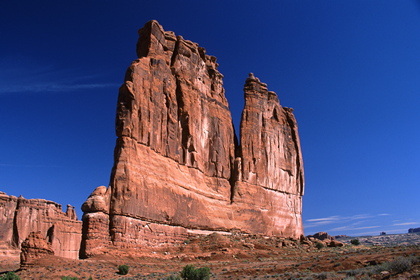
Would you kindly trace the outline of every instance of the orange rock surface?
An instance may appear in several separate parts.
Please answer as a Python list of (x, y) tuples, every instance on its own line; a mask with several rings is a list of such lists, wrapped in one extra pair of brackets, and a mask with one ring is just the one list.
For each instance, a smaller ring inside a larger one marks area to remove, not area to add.
[(8, 196), (7, 194), (0, 192), (0, 241), (2, 254), (7, 255), (9, 251), (11, 256), (20, 253), (16, 250), (21, 248), (22, 242), (28, 237), (31, 232), (37, 232), (49, 241), (56, 256), (77, 259), (78, 257), (81, 239), (82, 222), (77, 219), (74, 208), (68, 204), (66, 213), (63, 212), (61, 205), (54, 202), (42, 199), (26, 199), (22, 197)]
[(109, 188), (100, 187), (95, 190), (82, 207), (84, 224), (81, 256), (86, 257), (98, 254), (112, 247), (134, 248), (144, 246), (155, 246), (184, 240), (189, 234), (237, 231), (254, 234), (289, 237), (299, 237), (303, 232), (301, 217), (301, 198), (303, 194), (303, 166), (296, 121), (291, 110), (281, 106), (276, 94), (267, 90), (267, 86), (252, 75), (247, 79), (245, 86), (245, 106), (241, 123), (240, 146), (236, 138), (230, 110), (223, 88), (222, 74), (218, 71), (215, 57), (207, 55), (203, 47), (165, 30), (155, 21), (150, 21), (139, 32), (140, 38), (137, 44), (137, 59), (129, 67), (119, 93), (116, 124), (117, 140), (114, 165)]
[(54, 255), (54, 251), (50, 243), (46, 241), (46, 240), (39, 230), (38, 232), (31, 232), (25, 240), (21, 245), (22, 248), (20, 257), (22, 266), (28, 266), (33, 264), (38, 259), (45, 257), (49, 255)]

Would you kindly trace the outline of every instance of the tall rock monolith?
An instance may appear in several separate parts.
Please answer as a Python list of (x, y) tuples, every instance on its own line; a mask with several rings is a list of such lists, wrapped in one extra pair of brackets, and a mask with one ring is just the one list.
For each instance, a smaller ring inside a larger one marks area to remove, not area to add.
[(241, 121), (240, 146), (236, 138), (229, 107), (223, 86), (223, 75), (219, 72), (215, 57), (207, 55), (205, 49), (192, 42), (163, 29), (156, 21), (149, 21), (139, 32), (140, 37), (137, 46), (137, 58), (126, 71), (125, 80), (119, 91), (116, 122), (117, 141), (114, 153), (114, 164), (109, 187), (98, 187), (83, 205), (83, 235), (81, 257), (87, 257), (98, 254), (110, 248), (135, 248), (143, 246), (154, 246), (181, 241), (191, 234), (238, 231), (253, 234), (299, 237), (303, 232), (301, 217), (301, 198), (303, 194), (303, 165), (296, 121), (291, 110), (281, 106), (276, 94), (267, 90), (267, 86), (252, 75), (247, 79), (245, 86), (245, 107)]

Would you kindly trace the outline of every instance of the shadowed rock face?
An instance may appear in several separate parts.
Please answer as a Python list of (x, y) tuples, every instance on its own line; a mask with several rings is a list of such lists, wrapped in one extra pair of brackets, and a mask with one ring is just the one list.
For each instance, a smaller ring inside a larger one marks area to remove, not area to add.
[(1, 250), (3, 254), (7, 254), (9, 250), (11, 255), (15, 254), (16, 249), (20, 249), (23, 241), (29, 236), (31, 232), (35, 232), (43, 238), (48, 241), (55, 255), (68, 258), (77, 259), (79, 254), (81, 239), (82, 222), (77, 219), (74, 207), (68, 204), (66, 213), (63, 212), (61, 205), (54, 202), (42, 199), (26, 199), (22, 197), (8, 196), (7, 194), (0, 192), (0, 240)]
[(276, 93), (267, 91), (267, 87), (251, 74), (245, 85), (245, 105), (241, 125), (241, 147), (237, 142), (228, 103), (224, 94), (222, 75), (217, 69), (216, 58), (206, 54), (204, 48), (171, 32), (167, 32), (155, 21), (150, 21), (139, 32), (140, 38), (137, 44), (137, 59), (129, 67), (119, 93), (116, 123), (117, 142), (114, 155), (114, 164), (109, 188), (100, 187), (95, 190), (82, 207), (84, 225), (81, 258), (97, 254), (110, 245), (121, 247), (155, 246), (163, 243), (184, 240), (189, 234), (213, 231), (227, 231), (238, 230), (247, 233), (296, 237), (303, 233), (301, 218), (301, 197), (303, 193), (303, 167), (296, 122), (291, 109), (281, 107)]

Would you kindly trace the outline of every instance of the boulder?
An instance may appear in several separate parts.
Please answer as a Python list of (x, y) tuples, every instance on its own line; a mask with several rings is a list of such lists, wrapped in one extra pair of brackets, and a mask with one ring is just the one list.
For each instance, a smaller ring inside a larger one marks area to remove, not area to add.
[(343, 247), (344, 245), (344, 243), (336, 240), (332, 240), (328, 242), (327, 245), (329, 247)]
[(39, 230), (38, 232), (31, 232), (26, 239), (22, 242), (21, 247), (21, 266), (28, 266), (33, 265), (36, 260), (49, 255), (54, 255), (54, 251), (52, 247), (51, 243), (47, 242), (45, 237), (44, 237)]

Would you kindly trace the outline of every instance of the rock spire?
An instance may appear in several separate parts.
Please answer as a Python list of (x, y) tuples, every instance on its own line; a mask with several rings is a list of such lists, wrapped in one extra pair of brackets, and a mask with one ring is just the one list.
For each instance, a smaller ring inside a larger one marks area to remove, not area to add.
[(231, 115), (223, 86), (223, 75), (218, 71), (216, 58), (206, 54), (205, 48), (163, 29), (156, 21), (149, 21), (139, 32), (140, 37), (137, 46), (138, 59), (133, 62), (126, 72), (125, 80), (119, 92), (116, 121), (116, 133), (118, 137), (114, 154), (114, 164), (109, 187), (98, 187), (83, 205), (83, 233), (81, 257), (87, 257), (98, 254), (112, 247), (136, 248), (143, 246), (158, 246), (163, 243), (182, 241), (190, 234), (238, 231), (251, 234), (274, 235), (286, 237), (297, 237), (303, 234), (301, 218), (301, 198), (303, 194), (303, 164), (296, 121), (291, 109), (282, 107), (275, 93), (267, 90), (267, 85), (261, 82), (251, 73), (244, 86), (245, 106), (242, 116), (239, 146), (235, 136)]

